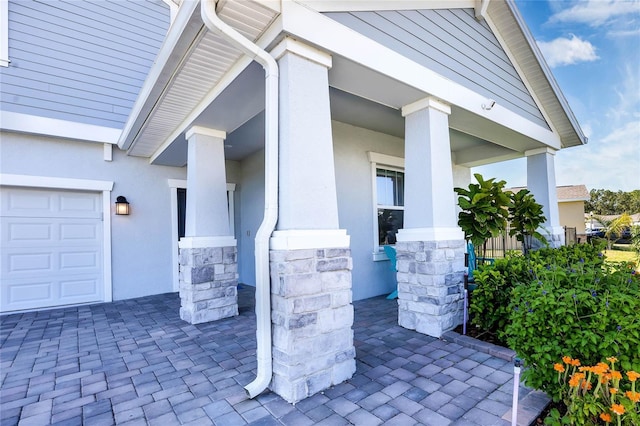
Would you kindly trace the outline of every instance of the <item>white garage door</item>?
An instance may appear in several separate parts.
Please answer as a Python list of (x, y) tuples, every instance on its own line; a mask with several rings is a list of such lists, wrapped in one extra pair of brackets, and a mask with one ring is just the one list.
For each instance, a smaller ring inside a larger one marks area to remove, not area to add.
[(0, 312), (49, 307), (103, 301), (103, 241), (102, 198), (100, 193), (75, 191), (30, 189), (3, 187), (0, 191), (0, 244), (1, 248), (0, 271)]

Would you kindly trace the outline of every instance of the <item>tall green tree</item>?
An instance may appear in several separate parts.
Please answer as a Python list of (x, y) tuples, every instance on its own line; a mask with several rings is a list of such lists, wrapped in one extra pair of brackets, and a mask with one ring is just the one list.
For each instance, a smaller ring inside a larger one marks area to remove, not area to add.
[(640, 212), (640, 189), (627, 192), (619, 191), (615, 192), (610, 190), (600, 189), (592, 189), (590, 192), (590, 200), (585, 203), (585, 211), (600, 215), (606, 215), (621, 214), (625, 212), (629, 212), (633, 214)]
[(528, 189), (523, 189), (516, 193), (511, 193), (511, 204), (508, 209), (510, 227), (509, 236), (516, 236), (516, 239), (522, 243), (524, 254), (528, 253), (533, 246), (534, 239), (546, 245), (548, 240), (538, 231), (539, 227), (547, 220), (543, 213), (543, 206), (536, 202), (533, 195)]

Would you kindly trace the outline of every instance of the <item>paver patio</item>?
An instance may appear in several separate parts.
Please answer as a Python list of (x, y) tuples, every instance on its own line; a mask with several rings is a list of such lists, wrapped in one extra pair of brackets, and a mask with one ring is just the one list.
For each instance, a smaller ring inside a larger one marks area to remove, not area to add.
[[(381, 297), (355, 302), (355, 344), (357, 352), (357, 370), (353, 379), (292, 405), (269, 391), (252, 400), (248, 399), (242, 387), (255, 378), (255, 315), (253, 311), (253, 288), (243, 286), (239, 292), (240, 313), (238, 317), (192, 326), (179, 318), (179, 296), (174, 293), (95, 305), (2, 316), (0, 342), (0, 424), (5, 425), (88, 424), (222, 425), (379, 425), (509, 425), (513, 383), (513, 366), (509, 351), (449, 333), (446, 338), (457, 342), (440, 340), (397, 326), (397, 303)], [(546, 404), (546, 395), (520, 387), (519, 424), (529, 424)]]

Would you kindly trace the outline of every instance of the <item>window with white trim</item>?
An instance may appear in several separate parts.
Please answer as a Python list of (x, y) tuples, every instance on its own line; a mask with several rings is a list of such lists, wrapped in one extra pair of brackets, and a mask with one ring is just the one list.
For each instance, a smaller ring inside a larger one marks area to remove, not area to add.
[(383, 260), (387, 258), (383, 250), (383, 245), (395, 245), (397, 231), (403, 228), (404, 218), (404, 184), (405, 180), (404, 167), (404, 159), (377, 153), (368, 152), (371, 164), (373, 180), (373, 232), (374, 236), (373, 243), (374, 248), (373, 253), (374, 260)]
[(10, 62), (9, 60), (8, 43), (8, 14), (8, 0), (0, 0), (0, 66), (8, 67)]

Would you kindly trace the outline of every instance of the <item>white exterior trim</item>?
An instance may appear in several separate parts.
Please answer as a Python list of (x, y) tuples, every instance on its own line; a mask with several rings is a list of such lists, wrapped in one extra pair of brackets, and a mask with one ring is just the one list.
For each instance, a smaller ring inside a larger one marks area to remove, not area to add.
[(439, 228), (424, 228), (402, 229), (399, 230), (397, 236), (397, 241), (403, 242), (418, 241), (437, 241), (460, 240), (464, 240), (464, 234), (460, 227), (453, 227), (447, 228), (443, 227)]
[(367, 152), (368, 158), (370, 163), (375, 163), (404, 169), (405, 165), (405, 161), (404, 158), (383, 154), (378, 153), (369, 151)]
[(411, 114), (416, 112), (427, 108), (431, 108), (439, 111), (449, 115), (451, 114), (451, 107), (445, 103), (442, 102), (432, 97), (427, 97), (402, 107), (401, 112), (402, 116), (405, 117)]
[(231, 236), (215, 236), (211, 237), (185, 237), (180, 240), (178, 247), (182, 249), (204, 248), (217, 247), (233, 247), (237, 246), (237, 242), (235, 238)]
[[(560, 135), (521, 116), (500, 105), (496, 105), (489, 111), (482, 108), (487, 100), (485, 96), (454, 82), (435, 72), (335, 21), (295, 2), (283, 2), (283, 30), (296, 37), (300, 37), (332, 54), (345, 57), (374, 71), (413, 87), (426, 95), (430, 95), (452, 106), (457, 106), (498, 124), (556, 149), (561, 149)], [(344, 39), (349, 39), (350, 43), (344, 43)]]
[(227, 135), (225, 131), (220, 130), (201, 126), (192, 126), (186, 131), (185, 136), (188, 141), (191, 137), (195, 134), (203, 135), (225, 140)]
[(345, 11), (407, 10), (426, 9), (443, 9), (466, 8), (475, 8), (475, 0), (396, 0), (392, 1), (384, 0), (348, 0), (344, 1), (326, 0), (299, 0), (300, 3), (320, 12)]
[(111, 302), (113, 297), (112, 292), (112, 270), (111, 247), (111, 193), (114, 183), (113, 181), (106, 181), (78, 179), (36, 176), (8, 174), (0, 174), (0, 186), (9, 186), (39, 188), (85, 190), (89, 191), (102, 192), (103, 238), (103, 294), (104, 302)]
[[(178, 266), (179, 262), (178, 220), (177, 211), (177, 188), (187, 189), (187, 180), (181, 179), (168, 179), (168, 185), (170, 189), (171, 221), (171, 247), (173, 271), (173, 291), (179, 291), (179, 270)], [(227, 191), (229, 211), (230, 230), (235, 236), (235, 210), (234, 195), (236, 187), (236, 183), (227, 183)]]
[(327, 53), (300, 42), (290, 37), (285, 37), (279, 44), (274, 47), (270, 53), (277, 60), (281, 58), (285, 53), (290, 52), (310, 61), (314, 62), (329, 69), (332, 67), (332, 57)]
[(121, 133), (120, 129), (50, 118), (6, 111), (0, 111), (0, 129), (8, 131), (50, 136), (80, 140), (84, 141), (101, 143), (116, 144)]
[(334, 248), (350, 248), (350, 236), (347, 235), (346, 230), (340, 229), (335, 230), (288, 230), (274, 231), (270, 241), (270, 250), (294, 250), (311, 249)]
[(541, 154), (546, 154), (555, 155), (557, 151), (553, 149), (547, 148), (549, 147), (545, 147), (541, 148), (538, 148), (530, 150), (525, 151), (524, 155), (527, 157), (529, 156)]
[(518, 62), (515, 58), (498, 29), (489, 15), (485, 12), (483, 16), (497, 40), (513, 66), (521, 80), (527, 89), (530, 95), (549, 126), (555, 134), (558, 134), (557, 130), (553, 124), (553, 122), (542, 105), (542, 103), (533, 89), (525, 73)]
[(0, 66), (8, 67), (10, 62), (9, 58), (8, 45), (8, 21), (8, 0), (0, 0)]

